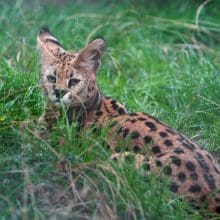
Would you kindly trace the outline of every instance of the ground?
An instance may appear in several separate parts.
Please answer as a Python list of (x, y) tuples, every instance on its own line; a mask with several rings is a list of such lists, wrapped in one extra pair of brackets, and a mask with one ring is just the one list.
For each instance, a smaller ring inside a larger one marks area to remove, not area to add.
[[(21, 1), (1, 2), (0, 4), (0, 144), (0, 215), (2, 219), (21, 218), (25, 219), (71, 218), (101, 218), (112, 219), (116, 218), (159, 219), (164, 215), (164, 219), (203, 219), (206, 211), (193, 209), (179, 197), (172, 197), (168, 190), (167, 180), (135, 170), (132, 162), (124, 165), (117, 164), (109, 159), (110, 153), (103, 148), (105, 131), (95, 138), (91, 133), (85, 140), (75, 134), (75, 127), (65, 124), (64, 120), (58, 124), (51, 141), (45, 142), (34, 137), (31, 129), (23, 131), (19, 128), (24, 121), (33, 121), (41, 114), (45, 101), (38, 86), (39, 61), (36, 49), (36, 36), (41, 26), (47, 24), (66, 49), (78, 50), (97, 36), (104, 36), (108, 46), (98, 77), (99, 84), (103, 93), (125, 104), (130, 112), (143, 111), (156, 117), (185, 134), (200, 145), (211, 152), (218, 160), (220, 151), (220, 69), (220, 30), (220, 18), (218, 4), (214, 1), (201, 5), (202, 1), (169, 1), (147, 1), (126, 1), (120, 4), (115, 1), (80, 1), (76, 3), (60, 2), (59, 7), (46, 3), (25, 3)], [(60, 141), (60, 133), (64, 133), (67, 140), (64, 147)]]

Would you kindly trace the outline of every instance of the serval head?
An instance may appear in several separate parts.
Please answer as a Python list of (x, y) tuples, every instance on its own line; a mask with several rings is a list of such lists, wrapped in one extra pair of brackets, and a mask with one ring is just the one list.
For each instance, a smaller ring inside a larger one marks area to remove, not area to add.
[(96, 74), (101, 62), (101, 58), (103, 57), (105, 50), (105, 41), (102, 39), (96, 39), (79, 52), (74, 52), (66, 51), (51, 33), (47, 27), (42, 27), (38, 35), (37, 40), (41, 60), (40, 79), (40, 84), (44, 94), (46, 95), (51, 103), (57, 106), (61, 106), (62, 104), (67, 107), (78, 108), (82, 107), (87, 109), (91, 108), (99, 102), (100, 96), (97, 84), (96, 83)]

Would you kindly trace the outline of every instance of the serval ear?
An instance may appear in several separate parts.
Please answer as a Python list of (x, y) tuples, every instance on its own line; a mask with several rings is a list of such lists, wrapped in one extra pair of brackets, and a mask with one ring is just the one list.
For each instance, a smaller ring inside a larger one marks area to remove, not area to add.
[(82, 50), (79, 54), (75, 62), (74, 61), (76, 68), (83, 68), (90, 71), (96, 72), (101, 63), (101, 60), (104, 54), (106, 46), (106, 44), (104, 40), (100, 38), (98, 38), (93, 41)]
[(51, 34), (50, 30), (46, 27), (42, 27), (39, 32), (37, 38), (38, 47), (40, 52), (41, 60), (45, 60), (58, 59), (60, 54), (65, 53), (65, 51), (62, 47), (61, 45), (55, 37)]

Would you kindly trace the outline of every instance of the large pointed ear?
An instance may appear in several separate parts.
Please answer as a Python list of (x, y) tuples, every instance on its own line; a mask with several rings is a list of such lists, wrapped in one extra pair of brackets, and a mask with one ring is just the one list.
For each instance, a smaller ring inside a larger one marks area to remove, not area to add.
[(78, 56), (75, 62), (76, 68), (84, 68), (87, 70), (96, 72), (101, 63), (101, 60), (104, 54), (106, 46), (106, 44), (104, 40), (100, 38), (101, 39), (97, 39), (92, 42), (81, 51)]
[(65, 52), (61, 45), (58, 41), (51, 33), (47, 27), (42, 27), (39, 32), (37, 37), (37, 41), (38, 47), (40, 54), (42, 60), (47, 59), (52, 59), (59, 58), (59, 54), (61, 54)]

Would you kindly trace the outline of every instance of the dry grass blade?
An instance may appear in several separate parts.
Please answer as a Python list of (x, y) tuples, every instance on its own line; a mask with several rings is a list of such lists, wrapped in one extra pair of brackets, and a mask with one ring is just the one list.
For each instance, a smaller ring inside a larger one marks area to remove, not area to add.
[(203, 2), (198, 8), (196, 12), (195, 23), (198, 29), (198, 31), (200, 31), (199, 22), (199, 16), (202, 10), (205, 6), (213, 1), (214, 0), (207, 0)]

